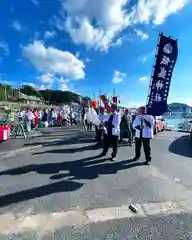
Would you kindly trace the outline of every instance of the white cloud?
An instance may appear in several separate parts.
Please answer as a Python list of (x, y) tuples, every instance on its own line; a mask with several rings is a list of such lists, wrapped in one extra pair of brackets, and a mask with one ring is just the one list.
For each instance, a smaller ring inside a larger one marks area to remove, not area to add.
[(1, 42), (0, 40), (0, 48), (1, 50), (2, 48), (7, 56), (10, 52), (9, 46), (6, 42), (2, 40)]
[(49, 83), (53, 81), (53, 75), (49, 73), (45, 74), (44, 74), (40, 77), (40, 81), (43, 83)]
[(92, 61), (88, 58), (85, 58), (85, 63), (88, 63)]
[[(99, 0), (95, 1), (91, 0), (61, 0), (62, 4), (62, 10), (59, 17), (55, 16), (53, 17), (52, 22), (60, 31), (66, 30), (75, 44), (84, 44), (89, 47), (93, 47), (106, 52), (110, 46), (116, 46), (113, 43), (114, 39), (119, 38), (119, 34), (126, 28), (135, 25), (133, 24), (143, 23), (147, 24), (151, 21), (155, 24), (160, 24), (171, 14), (175, 13), (182, 9), (185, 4), (191, 2), (191, 0), (140, 0), (136, 1), (124, 0)], [(137, 33), (144, 39), (148, 39), (148, 34), (139, 32)], [(118, 40), (119, 46), (122, 42), (122, 39)]]
[(55, 80), (54, 75), (49, 73), (45, 73), (47, 74), (44, 74), (37, 78), (41, 79), (40, 80), (40, 82), (44, 85), (42, 86), (46, 86), (47, 89), (51, 89), (53, 84)]
[(145, 40), (149, 38), (149, 35), (148, 34), (143, 32), (143, 31), (136, 29), (133, 30), (136, 32), (137, 36), (138, 36), (143, 40)]
[(56, 32), (54, 31), (46, 31), (44, 35), (44, 38), (47, 39), (53, 38), (56, 34)]
[(149, 53), (144, 55), (140, 58), (139, 59), (140, 61), (145, 62), (149, 59), (155, 56), (155, 54), (156, 50), (154, 50), (150, 52)]
[(21, 32), (22, 31), (22, 27), (20, 23), (16, 20), (14, 22), (13, 20), (12, 27), (15, 31), (17, 31)]
[(112, 81), (112, 82), (116, 84), (121, 82), (126, 78), (126, 74), (124, 73), (122, 73), (118, 71), (114, 71), (114, 75)]
[(142, 76), (144, 77), (140, 77), (139, 80), (141, 82), (146, 82), (150, 79), (149, 78), (148, 76)]
[(22, 47), (23, 53), (23, 54), (35, 67), (38, 71), (43, 73), (60, 74), (72, 79), (83, 79), (85, 75), (84, 69), (85, 67), (84, 63), (69, 52), (60, 50), (53, 47), (47, 47), (41, 42), (36, 41), (33, 43), (31, 43), (26, 46)]
[(154, 24), (160, 24), (164, 22), (167, 17), (171, 14), (175, 13), (179, 11), (183, 8), (185, 4), (187, 4), (191, 2), (191, 0), (160, 0), (162, 1), (156, 0), (139, 0), (137, 5), (135, 6), (134, 13), (135, 14), (134, 19), (134, 23), (148, 23), (152, 20)]
[(65, 79), (62, 77), (59, 79), (58, 78), (59, 84), (58, 90), (66, 91), (71, 89), (69, 87), (68, 84), (69, 81)]
[(48, 88), (48, 87), (42, 84), (40, 85), (36, 83), (30, 82), (22, 82), (21, 86), (22, 85), (27, 85), (32, 87), (37, 90), (43, 90)]
[(54, 15), (50, 20), (49, 23), (53, 26), (54, 26), (60, 31), (64, 31), (65, 30), (64, 21), (61, 15), (61, 18), (58, 17)]
[(39, 5), (39, 2), (36, 0), (29, 0), (35, 5)]
[[(109, 45), (113, 42), (113, 38), (117, 36), (120, 31), (130, 24), (131, 15), (126, 14), (124, 8), (127, 2), (126, 0), (103, 0), (93, 1), (89, 0), (85, 1), (72, 0), (63, 1), (63, 8), (67, 13), (67, 17), (65, 23), (66, 30), (69, 34), (74, 42), (74, 43), (79, 44), (84, 44), (90, 47), (94, 47), (97, 49), (106, 50), (111, 46)], [(96, 23), (94, 26), (92, 23), (94, 20)]]

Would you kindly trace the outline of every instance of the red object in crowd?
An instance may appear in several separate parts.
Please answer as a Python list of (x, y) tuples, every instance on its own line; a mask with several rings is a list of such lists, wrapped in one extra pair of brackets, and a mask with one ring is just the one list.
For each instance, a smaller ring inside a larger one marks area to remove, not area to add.
[(38, 126), (39, 122), (38, 114), (35, 112), (33, 112), (35, 118), (34, 119), (34, 125), (37, 126)]
[(100, 97), (103, 102), (105, 103), (107, 101), (107, 97), (105, 95), (101, 95)]
[(63, 123), (62, 122), (62, 118), (61, 111), (59, 111), (58, 114), (58, 118), (57, 119), (59, 124)]
[(92, 106), (95, 110), (97, 107), (97, 101), (95, 100), (93, 100), (91, 106), (92, 104)]
[(112, 99), (112, 103), (118, 104), (117, 103), (118, 98), (115, 96), (113, 96)]
[(109, 113), (111, 112), (111, 108), (109, 104), (105, 103), (105, 108), (108, 114)]
[(9, 139), (10, 135), (10, 126), (8, 125), (4, 126), (0, 126), (0, 141), (5, 141)]

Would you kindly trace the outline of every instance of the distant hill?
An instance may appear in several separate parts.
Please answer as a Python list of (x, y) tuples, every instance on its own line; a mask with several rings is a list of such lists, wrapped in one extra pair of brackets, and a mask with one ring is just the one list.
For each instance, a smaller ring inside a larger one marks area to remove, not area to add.
[(192, 109), (189, 105), (181, 103), (172, 103), (168, 105), (169, 112), (186, 112), (187, 107), (188, 108), (191, 108)]
[[(49, 102), (50, 104), (55, 105), (59, 105), (63, 103), (67, 103), (72, 102), (80, 103), (80, 102), (86, 105), (87, 105), (90, 99), (91, 98), (82, 96), (79, 94), (69, 91), (53, 90), (49, 89), (43, 90), (37, 90), (31, 86), (27, 85), (23, 85), (20, 89), (20, 92), (26, 95), (31, 96), (35, 96), (41, 99)], [(10, 94), (14, 91), (12, 90), (19, 91), (15, 89), (10, 85), (2, 84), (0, 84), (0, 101), (9, 100), (9, 101), (14, 100), (16, 100), (11, 98), (13, 98), (13, 94)]]

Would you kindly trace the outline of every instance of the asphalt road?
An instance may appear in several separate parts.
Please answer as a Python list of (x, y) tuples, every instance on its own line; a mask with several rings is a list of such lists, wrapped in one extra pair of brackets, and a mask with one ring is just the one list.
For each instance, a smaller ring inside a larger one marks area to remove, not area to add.
[[(152, 239), (173, 240), (177, 239), (184, 240), (192, 239), (192, 148), (186, 134), (174, 132), (166, 132), (158, 134), (152, 141), (152, 164), (148, 166), (143, 165), (144, 157), (138, 162), (133, 162), (134, 148), (126, 145), (120, 146), (116, 162), (112, 162), (105, 158), (96, 157), (102, 150), (95, 147), (94, 137), (93, 133), (74, 129), (47, 129), (43, 136), (38, 137), (35, 141), (26, 144), (27, 146), (42, 144), (42, 148), (20, 154), (14, 157), (0, 160), (0, 239), (4, 240), (11, 239), (34, 239), (41, 240), (54, 239), (59, 240), (67, 239), (94, 240), (115, 239), (119, 240), (126, 239)], [(138, 213), (134, 213), (128, 209), (130, 204), (135, 205)]]

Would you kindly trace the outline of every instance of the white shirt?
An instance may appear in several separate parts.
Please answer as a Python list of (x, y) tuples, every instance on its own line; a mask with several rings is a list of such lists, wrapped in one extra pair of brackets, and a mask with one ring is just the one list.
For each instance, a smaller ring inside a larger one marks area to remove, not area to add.
[[(109, 118), (112, 114), (114, 114), (112, 124), (114, 127), (112, 129), (112, 135), (115, 136), (120, 136), (120, 120), (121, 122), (120, 114), (116, 112), (112, 113), (108, 115), (108, 120)], [(107, 116), (106, 114), (105, 116)]]
[(151, 138), (149, 139), (153, 138), (153, 134), (154, 126), (155, 121), (152, 115), (138, 115), (133, 122), (133, 124), (132, 124), (134, 129), (136, 130), (135, 137), (140, 138), (140, 130), (139, 130), (134, 127), (142, 125), (141, 124), (141, 120), (142, 118), (145, 119), (150, 122), (151, 126), (152, 127), (148, 127), (145, 123), (146, 122), (143, 122), (144, 126), (142, 132), (143, 130), (142, 135), (142, 137), (145, 138)]
[(27, 114), (28, 120), (29, 121), (31, 121), (35, 118), (33, 113), (30, 111), (29, 110)]

